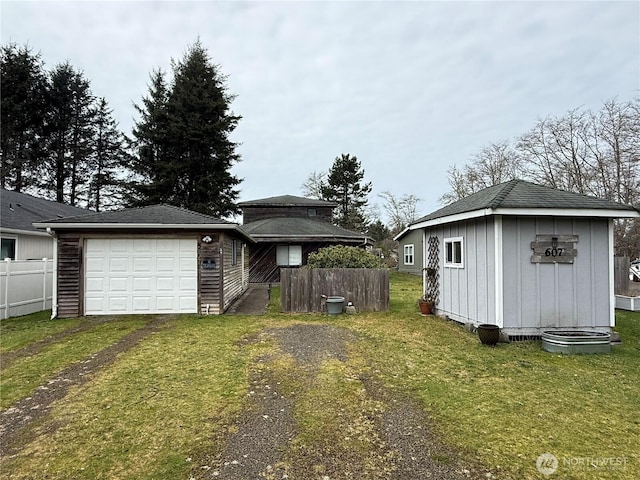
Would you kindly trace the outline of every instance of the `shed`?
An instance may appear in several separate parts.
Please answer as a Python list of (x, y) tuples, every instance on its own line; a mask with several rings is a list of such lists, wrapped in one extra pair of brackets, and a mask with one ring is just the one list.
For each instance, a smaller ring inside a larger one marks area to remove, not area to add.
[(166, 313), (222, 314), (248, 287), (248, 258), (245, 245), (254, 241), (238, 224), (168, 205), (155, 205), (145, 207), (98, 213), (36, 223), (37, 228), (45, 229), (55, 236), (55, 260), (53, 316), (68, 317), (87, 315)]
[(365, 248), (373, 245), (373, 241), (364, 234), (352, 231), (332, 224), (332, 212), (337, 204), (331, 202), (289, 195), (284, 195), (239, 203), (243, 213), (243, 227), (257, 242), (250, 247), (250, 281), (254, 283), (280, 283), (280, 267), (294, 268), (306, 265), (309, 254), (321, 248), (333, 245), (347, 245)]
[(539, 336), (542, 330), (577, 330), (586, 329), (607, 332), (615, 325), (613, 264), (614, 258), (613, 219), (639, 217), (640, 213), (632, 206), (542, 186), (520, 180), (513, 180), (483, 190), (442, 208), (414, 222), (395, 239), (401, 241), (413, 232), (420, 231), (423, 236), (423, 280), (425, 291), (433, 291), (437, 313), (463, 323), (498, 325), (508, 336)]

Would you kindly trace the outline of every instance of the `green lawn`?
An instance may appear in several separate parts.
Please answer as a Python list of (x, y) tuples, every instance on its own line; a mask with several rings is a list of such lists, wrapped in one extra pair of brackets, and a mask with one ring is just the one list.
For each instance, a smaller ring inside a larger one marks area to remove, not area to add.
[[(321, 375), (332, 388), (321, 388), (299, 400), (308, 417), (298, 418), (305, 435), (323, 436), (322, 428), (331, 428), (332, 418), (322, 418), (323, 406), (335, 401), (326, 393), (332, 389), (346, 397), (336, 402), (348, 406), (358, 394), (353, 385), (342, 380), (366, 370), (389, 388), (417, 398), (434, 419), (435, 427), (445, 441), (506, 478), (543, 479), (534, 466), (539, 454), (550, 452), (560, 460), (560, 470), (551, 478), (574, 479), (640, 479), (640, 314), (618, 312), (616, 321), (624, 342), (609, 355), (563, 356), (543, 352), (538, 342), (502, 344), (495, 348), (483, 347), (476, 337), (454, 323), (419, 315), (416, 303), (420, 290), (419, 278), (397, 274), (392, 276), (390, 312), (349, 316), (291, 315), (278, 313), (276, 290), (267, 316), (259, 317), (227, 316), (212, 317), (178, 316), (80, 387), (72, 388), (67, 396), (53, 405), (50, 416), (33, 424), (24, 449), (17, 457), (2, 459), (1, 478), (161, 479), (188, 478), (194, 467), (189, 459), (216, 448), (215, 441), (226, 430), (242, 407), (248, 390), (248, 370), (254, 357), (275, 351), (271, 342), (245, 343), (241, 339), (271, 325), (286, 325), (302, 321), (323, 322), (344, 326), (361, 334), (347, 365), (329, 364)], [(2, 408), (32, 391), (42, 379), (104, 347), (143, 323), (131, 317), (97, 326), (50, 345), (30, 358), (16, 360), (2, 375)], [(83, 320), (47, 321), (37, 315), (2, 322), (2, 352), (11, 351), (78, 324)], [(582, 466), (579, 460), (611, 458), (623, 458), (626, 466), (610, 469)]]

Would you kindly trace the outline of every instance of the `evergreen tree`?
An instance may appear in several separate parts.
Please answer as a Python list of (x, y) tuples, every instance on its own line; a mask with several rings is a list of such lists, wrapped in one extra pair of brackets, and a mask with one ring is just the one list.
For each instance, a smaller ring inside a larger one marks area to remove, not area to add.
[(164, 203), (173, 203), (173, 185), (176, 179), (171, 178), (172, 165), (169, 142), (170, 138), (168, 130), (169, 120), (167, 107), (169, 92), (163, 72), (155, 69), (150, 76), (151, 80), (148, 96), (142, 99), (142, 106), (134, 106), (142, 118), (136, 123), (133, 132), (137, 154), (132, 160), (131, 167), (133, 174), (131, 185), (131, 194), (128, 202), (131, 206)]
[(367, 197), (372, 188), (371, 182), (362, 184), (364, 177), (364, 171), (356, 157), (349, 154), (343, 154), (339, 157), (336, 157), (327, 177), (327, 182), (322, 188), (323, 200), (334, 202), (338, 204), (335, 220), (336, 224), (344, 228), (360, 232), (365, 232), (367, 228), (367, 223), (365, 212), (368, 201)]
[(0, 89), (1, 93), (0, 120), (1, 125), (0, 132), (0, 187), (11, 188), (19, 192), (33, 185), (37, 179), (34, 168), (40, 153), (43, 130), (43, 120), (46, 107), (46, 77), (39, 53), (34, 55), (27, 46), (18, 47), (14, 42), (0, 48)]
[(90, 158), (92, 154), (93, 129), (95, 117), (94, 98), (91, 93), (89, 81), (83, 75), (67, 62), (56, 66), (50, 74), (50, 82), (48, 92), (48, 113), (46, 119), (47, 148), (48, 153), (40, 171), (42, 178), (41, 189), (55, 194), (55, 201), (77, 205), (88, 195), (87, 183), (90, 175)]
[(241, 180), (231, 174), (229, 169), (241, 158), (235, 151), (237, 145), (228, 138), (241, 118), (230, 111), (230, 104), (234, 97), (227, 92), (224, 76), (220, 74), (218, 66), (213, 64), (205, 49), (198, 41), (188, 50), (180, 61), (172, 63), (173, 81), (170, 88), (166, 88), (162, 75), (155, 74), (148, 98), (143, 99), (143, 106), (139, 108), (142, 118), (134, 130), (139, 154), (134, 170), (148, 185), (142, 185), (139, 178), (136, 188), (139, 196), (138, 203), (147, 204), (164, 202), (215, 216), (224, 216), (238, 212), (236, 201), (239, 193), (236, 188)]
[(88, 206), (98, 212), (116, 207), (121, 203), (124, 179), (120, 173), (126, 164), (127, 154), (124, 147), (124, 136), (117, 128), (117, 124), (112, 115), (112, 111), (103, 97), (98, 102), (95, 121), (93, 145), (93, 157), (91, 167), (92, 174), (89, 193)]

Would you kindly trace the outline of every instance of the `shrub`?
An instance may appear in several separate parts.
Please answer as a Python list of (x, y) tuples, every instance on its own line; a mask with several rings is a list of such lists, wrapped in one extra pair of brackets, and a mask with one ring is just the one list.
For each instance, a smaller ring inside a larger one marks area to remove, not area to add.
[(361, 248), (348, 246), (331, 246), (320, 249), (309, 255), (307, 264), (308, 268), (386, 268), (384, 262), (372, 253)]

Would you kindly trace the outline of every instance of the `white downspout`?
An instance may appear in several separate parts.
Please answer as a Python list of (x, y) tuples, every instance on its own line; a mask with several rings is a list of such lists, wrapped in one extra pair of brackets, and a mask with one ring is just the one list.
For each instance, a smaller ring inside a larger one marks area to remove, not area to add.
[(56, 318), (58, 313), (57, 292), (57, 279), (58, 251), (57, 238), (55, 232), (51, 230), (51, 228), (47, 227), (46, 232), (53, 237), (53, 263), (52, 286), (52, 309), (51, 318), (52, 320)]

